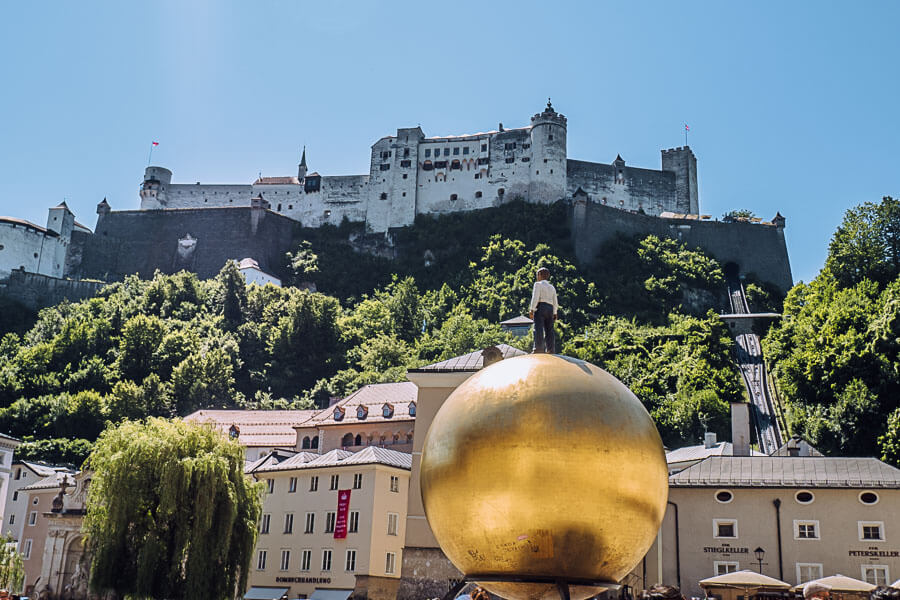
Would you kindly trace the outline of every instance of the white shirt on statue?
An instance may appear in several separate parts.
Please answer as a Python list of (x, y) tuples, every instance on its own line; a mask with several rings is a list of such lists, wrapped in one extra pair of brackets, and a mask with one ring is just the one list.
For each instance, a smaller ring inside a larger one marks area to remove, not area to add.
[(553, 306), (553, 314), (556, 315), (558, 310), (558, 304), (556, 291), (554, 286), (547, 280), (535, 281), (530, 307), (530, 311), (533, 312), (537, 310), (537, 303), (544, 302)]

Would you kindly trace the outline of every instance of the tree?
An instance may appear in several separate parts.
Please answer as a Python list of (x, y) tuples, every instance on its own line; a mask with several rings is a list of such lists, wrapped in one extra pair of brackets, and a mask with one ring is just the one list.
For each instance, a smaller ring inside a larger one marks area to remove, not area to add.
[(832, 237), (826, 262), (826, 269), (830, 271), (841, 287), (849, 287), (867, 278), (883, 285), (900, 275), (900, 200), (885, 196), (879, 204), (868, 202), (847, 211), (841, 224)]
[(245, 589), (262, 506), (262, 484), (253, 482), (243, 473), (244, 453), (241, 446), (207, 427), (153, 417), (145, 422), (128, 421), (101, 434), (88, 460), (88, 468), (93, 472), (84, 524), (88, 549), (93, 556), (89, 583), (93, 591), (140, 598), (221, 600), (237, 598)]
[(754, 212), (748, 209), (737, 209), (739, 210), (734, 210), (724, 213), (723, 218), (727, 220), (731, 219), (748, 220), (755, 218), (756, 216)]
[(288, 252), (286, 256), (295, 279), (298, 284), (308, 280), (309, 277), (319, 272), (318, 261), (318, 256), (312, 251), (312, 244), (308, 241), (304, 240), (299, 245), (295, 253)]
[(4, 538), (0, 538), (0, 588), (15, 594), (22, 592), (22, 585), (24, 581), (23, 555), (16, 551), (16, 545), (14, 539), (11, 534)]
[(892, 412), (888, 419), (887, 427), (885, 432), (878, 440), (882, 453), (882, 460), (900, 468), (900, 407)]

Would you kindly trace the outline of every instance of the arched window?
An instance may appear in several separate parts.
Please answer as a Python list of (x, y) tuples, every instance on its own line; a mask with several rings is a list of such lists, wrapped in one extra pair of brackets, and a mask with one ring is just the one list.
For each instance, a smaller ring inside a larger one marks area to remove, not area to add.
[(347, 447), (352, 446), (354, 442), (354, 438), (352, 434), (348, 433), (343, 436), (341, 444), (343, 447)]
[(355, 438), (355, 445), (357, 446), (361, 446), (362, 444), (362, 436), (359, 434), (357, 434)]
[(311, 445), (309, 444), (311, 444), (309, 436), (305, 436), (303, 439), (302, 444), (302, 449), (310, 449)]
[(316, 436), (312, 438), (311, 448), (316, 450), (319, 446), (319, 438), (320, 437)]
[(384, 445), (386, 440), (386, 436), (385, 435), (381, 435), (380, 438), (380, 444), (383, 445)]
[(399, 434), (394, 434), (393, 437), (393, 444), (398, 444), (399, 442), (400, 437)]
[(406, 436), (406, 441), (409, 445), (410, 444), (413, 442), (413, 432), (408, 432)]

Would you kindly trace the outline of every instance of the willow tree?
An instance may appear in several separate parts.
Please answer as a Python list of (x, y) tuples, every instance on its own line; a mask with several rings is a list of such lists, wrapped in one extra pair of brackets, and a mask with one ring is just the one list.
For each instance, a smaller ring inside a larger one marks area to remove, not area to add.
[(92, 557), (90, 588), (97, 593), (114, 592), (118, 597), (221, 600), (235, 598), (245, 590), (262, 504), (262, 486), (244, 475), (244, 449), (208, 427), (152, 417), (144, 422), (127, 421), (101, 434), (86, 464), (93, 473), (87, 500), (87, 512), (84, 528)]
[(14, 594), (19, 594), (22, 590), (22, 585), (24, 581), (24, 570), (22, 554), (16, 551), (15, 542), (9, 534), (6, 538), (0, 538), (0, 589), (6, 590)]

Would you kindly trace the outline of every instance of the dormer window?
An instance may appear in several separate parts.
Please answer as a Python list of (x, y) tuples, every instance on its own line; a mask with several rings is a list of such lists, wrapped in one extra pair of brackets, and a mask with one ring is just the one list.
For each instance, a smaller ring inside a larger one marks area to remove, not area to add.
[(388, 403), (385, 403), (382, 408), (383, 418), (390, 418), (394, 415), (394, 410), (392, 405)]
[(340, 421), (343, 419), (345, 412), (341, 407), (336, 407), (333, 414), (333, 417), (335, 421)]
[(357, 419), (362, 420), (364, 420), (367, 416), (368, 411), (367, 407), (360, 405), (357, 409)]
[(238, 438), (240, 434), (240, 430), (237, 426), (233, 424), (230, 428), (228, 433), (229, 437), (229, 438), (233, 440)]
[(415, 416), (416, 414), (416, 403), (411, 401), (408, 407), (408, 412), (410, 416)]

